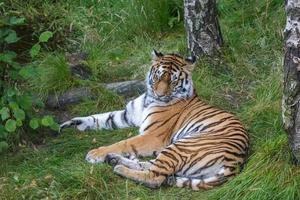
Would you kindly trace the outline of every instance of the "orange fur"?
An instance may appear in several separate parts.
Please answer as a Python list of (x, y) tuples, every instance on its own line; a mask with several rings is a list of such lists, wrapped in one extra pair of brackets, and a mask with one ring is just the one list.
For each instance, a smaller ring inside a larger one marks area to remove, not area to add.
[[(113, 159), (123, 159), (123, 165), (119, 165), (115, 166), (114, 171), (118, 174), (146, 185), (153, 188), (158, 187), (165, 182), (171, 185), (175, 185), (179, 187), (189, 187), (195, 190), (202, 188), (207, 189), (219, 185), (238, 172), (241, 165), (245, 162), (249, 145), (249, 138), (241, 122), (231, 114), (227, 112), (209, 105), (199, 99), (193, 88), (191, 80), (191, 71), (193, 67), (190, 62), (175, 54), (164, 55), (155, 51), (156, 56), (153, 60), (152, 66), (147, 80), (148, 86), (148, 92), (144, 97), (144, 104), (137, 109), (143, 109), (141, 116), (132, 116), (132, 118), (142, 119), (139, 124), (140, 128), (140, 135), (127, 139), (111, 145), (92, 150), (88, 153), (87, 158), (95, 162), (103, 162), (106, 158), (109, 162)], [(92, 117), (88, 120), (80, 118), (76, 118), (63, 124), (62, 127), (74, 124), (82, 124), (78, 126), (87, 127), (93, 118), (97, 123), (102, 120), (104, 125), (109, 124), (113, 129), (116, 124), (124, 125), (134, 123), (127, 119), (127, 110), (114, 113), (103, 115), (99, 115), (99, 118)], [(126, 155), (143, 156), (156, 155), (155, 161), (145, 165), (150, 167), (142, 168), (138, 162), (133, 169), (128, 166), (135, 166), (135, 163), (119, 156), (108, 155), (113, 152), (117, 155)], [(118, 122), (114, 121), (114, 116), (118, 114), (122, 117), (117, 118), (124, 118), (122, 122)], [(145, 103), (147, 99), (147, 95), (151, 97), (149, 103)], [(131, 163), (126, 166), (126, 162)]]

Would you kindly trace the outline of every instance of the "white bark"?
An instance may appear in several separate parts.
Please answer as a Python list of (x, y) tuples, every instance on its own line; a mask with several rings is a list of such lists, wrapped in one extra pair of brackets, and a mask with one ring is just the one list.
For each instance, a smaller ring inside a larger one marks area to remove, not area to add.
[(188, 44), (188, 48), (191, 52), (192, 55), (198, 57), (204, 54), (211, 56), (218, 52), (223, 42), (221, 33), (218, 21), (217, 16), (216, 0), (184, 0), (184, 11), (185, 25), (187, 36)]
[(287, 17), (286, 26), (284, 30), (285, 44), (284, 71), (284, 88), (282, 102), (282, 117), (285, 130), (288, 132), (289, 137), (289, 141), (293, 154), (298, 161), (300, 161), (300, 76), (299, 72), (300, 56), (300, 0), (286, 0), (285, 5)]

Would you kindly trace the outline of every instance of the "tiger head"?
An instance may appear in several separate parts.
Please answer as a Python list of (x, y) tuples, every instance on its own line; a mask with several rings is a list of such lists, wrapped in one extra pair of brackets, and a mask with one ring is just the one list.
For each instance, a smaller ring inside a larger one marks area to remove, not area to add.
[(175, 99), (185, 99), (193, 96), (194, 92), (191, 73), (195, 62), (195, 58), (184, 58), (179, 55), (175, 54), (165, 54), (165, 55), (153, 49), (152, 56), (153, 54), (152, 65), (148, 74), (147, 79), (147, 93), (155, 99), (159, 101), (168, 102)]

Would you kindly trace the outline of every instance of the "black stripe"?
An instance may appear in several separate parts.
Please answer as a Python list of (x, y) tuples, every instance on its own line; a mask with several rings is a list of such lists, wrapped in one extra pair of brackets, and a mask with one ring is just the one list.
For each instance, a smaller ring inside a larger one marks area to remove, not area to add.
[(147, 107), (146, 103), (147, 97), (147, 93), (144, 94), (143, 103), (143, 108), (146, 108)]
[(135, 146), (133, 145), (131, 145), (131, 147), (136, 157), (138, 156), (138, 152)]
[[(240, 131), (244, 133), (245, 133), (245, 130), (241, 127), (225, 126), (227, 127), (219, 127), (219, 129), (214, 129), (214, 132), (224, 132), (226, 130), (228, 132), (236, 131)], [(228, 130), (229, 129), (231, 130)]]
[[(189, 113), (185, 119), (184, 119), (182, 123), (184, 123), (186, 118), (189, 117), (189, 119), (186, 125), (189, 125), (190, 121), (191, 121), (196, 118), (200, 116), (206, 111), (210, 109), (212, 109), (212, 107), (208, 105), (207, 106), (209, 107), (205, 108), (204, 108), (200, 110), (196, 113), (195, 114), (190, 116), (190, 115)], [(198, 109), (198, 105), (195, 109), (194, 107), (193, 110), (194, 110)], [(203, 105), (199, 105), (200, 109), (202, 106)]]
[(159, 162), (164, 165), (166, 164), (169, 168), (171, 168), (175, 169), (174, 166), (173, 162), (172, 164), (173, 164), (171, 167), (170, 162), (169, 164), (167, 160), (163, 160), (163, 161), (159, 159), (156, 159), (155, 162)]
[(110, 114), (109, 112), (109, 117), (106, 119), (105, 126), (109, 128), (116, 129), (117, 127), (117, 126), (114, 121), (113, 118), (114, 118), (114, 114), (112, 111)]
[(149, 113), (145, 118), (142, 123), (143, 124), (148, 117), (154, 114), (161, 113), (169, 110), (159, 110), (161, 111), (157, 111)]
[[(178, 134), (176, 135), (180, 136), (185, 133), (187, 133), (190, 129), (195, 127), (195, 125), (199, 124), (199, 122), (201, 127), (203, 124), (201, 125), (201, 122), (214, 116), (218, 114), (225, 113), (227, 112), (219, 110), (214, 110), (211, 112), (206, 114), (210, 114), (210, 115), (207, 116), (207, 115), (197, 120), (197, 122), (192, 122), (194, 123), (188, 130), (184, 130), (188, 127), (186, 126), (189, 126), (192, 121), (200, 116), (207, 110), (211, 108), (212, 107), (208, 107), (208, 108), (203, 109), (199, 112), (198, 112), (191, 116), (190, 117), (188, 121), (184, 126), (184, 127), (181, 128), (182, 131)], [(212, 114), (210, 113), (214, 113)], [(218, 113), (215, 113), (216, 112)]]
[(149, 172), (152, 172), (156, 177), (160, 176), (164, 176), (165, 177), (169, 176), (169, 174), (167, 174), (159, 172), (149, 169)]
[(127, 124), (131, 126), (132, 126), (136, 125), (128, 118), (128, 112), (126, 108), (124, 114), (124, 119)]
[[(228, 148), (222, 149), (224, 148), (223, 146), (221, 150), (221, 148), (216, 148), (219, 150), (217, 151), (213, 151), (213, 149), (211, 148), (201, 156), (196, 159), (192, 162), (191, 161), (190, 166), (193, 166), (202, 160), (206, 157), (212, 154), (215, 154), (220, 153), (224, 155), (224, 153), (227, 153), (233, 155), (238, 158), (243, 158), (245, 157), (245, 153), (241, 153), (233, 152), (227, 149)], [(188, 170), (187, 168), (186, 172)]]
[(95, 117), (91, 115), (92, 118), (94, 123), (96, 122), (96, 118)]
[(159, 168), (161, 168), (167, 171), (170, 171), (169, 167), (168, 169), (167, 166), (164, 165), (167, 163), (163, 163), (161, 160), (161, 164), (157, 163), (157, 160), (154, 160), (156, 161), (152, 164), (155, 166)]
[(159, 153), (173, 160), (178, 163), (179, 161), (174, 155), (166, 151), (161, 151), (163, 152)]
[[(207, 109), (209, 109), (212, 107), (208, 105), (203, 102), (199, 101), (197, 101), (193, 103), (191, 102), (193, 101), (195, 97), (189, 102), (190, 103), (186, 106), (185, 106), (183, 110), (186, 110), (187, 106), (189, 110), (195, 110), (199, 108), (207, 105), (208, 107), (201, 110), (198, 112), (201, 112)], [(183, 120), (182, 121), (179, 127), (181, 127), (183, 123), (185, 123), (187, 118), (189, 118), (191, 114), (191, 112), (187, 113)], [(195, 105), (195, 109), (194, 107)], [(177, 121), (176, 122), (177, 124)]]
[(115, 117), (114, 113), (112, 113), (111, 120), (111, 125), (112, 129), (117, 129), (118, 127), (114, 121), (114, 117)]
[(122, 120), (123, 118), (122, 122), (123, 120), (128, 126), (129, 124), (127, 116), (127, 110), (125, 109), (122, 115)]
[(156, 124), (162, 122), (160, 121), (155, 121), (153, 122), (146, 127), (143, 131), (144, 132), (148, 130), (150, 128)]
[(226, 120), (230, 120), (228, 119), (232, 118), (232, 116), (228, 116), (230, 117), (226, 117), (221, 119), (220, 120), (207, 125), (201, 128), (201, 131), (203, 131), (207, 129), (218, 125), (226, 121)]
[[(202, 111), (201, 114), (197, 114), (197, 116), (194, 115), (189, 121), (190, 121), (189, 123), (194, 120), (197, 119), (196, 123), (195, 121), (194, 124), (194, 125), (192, 125), (189, 129), (193, 127), (196, 124), (199, 123), (203, 122), (203, 121), (218, 115), (226, 113), (225, 114), (228, 112), (221, 110), (211, 110), (213, 111), (204, 114)], [(202, 115), (204, 116), (198, 119), (197, 118), (201, 116)], [(201, 131), (203, 130), (202, 128)], [(187, 125), (189, 125), (188, 123)]]
[[(209, 161), (203, 166), (199, 168), (194, 172), (189, 175), (195, 175), (201, 173), (201, 171), (208, 168), (214, 166), (212, 165), (216, 164), (217, 161), (221, 158), (224, 158), (224, 155), (220, 155), (222, 156), (219, 156)], [(184, 173), (186, 173), (190, 168), (194, 166), (195, 165), (190, 165), (190, 166), (187, 170), (186, 169)], [(225, 159), (221, 159), (223, 160)], [(196, 162), (195, 164), (197, 164)]]
[(110, 126), (110, 122), (111, 114), (113, 113), (109, 113), (109, 115), (105, 122), (105, 126), (109, 128), (112, 126)]
[[(175, 114), (168, 118), (167, 120), (161, 122), (163, 123), (156, 128), (158, 128), (162, 127), (164, 125), (170, 121), (170, 120), (178, 115), (179, 115), (179, 113), (175, 113)], [(163, 134), (165, 134), (164, 132)]]

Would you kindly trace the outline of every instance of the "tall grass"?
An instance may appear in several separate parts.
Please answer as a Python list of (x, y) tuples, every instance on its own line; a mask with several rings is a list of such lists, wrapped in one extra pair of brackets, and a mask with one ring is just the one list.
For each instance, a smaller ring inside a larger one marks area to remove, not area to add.
[(152, 37), (164, 31), (170, 30), (177, 23), (182, 20), (182, 3), (178, 0), (155, 0), (151, 1), (141, 0), (99, 1), (93, 0), (95, 1), (80, 1), (74, 4), (72, 8), (74, 15), (69, 16), (74, 20), (74, 24), (79, 30), (84, 31), (84, 41), (99, 41), (99, 45), (106, 45), (114, 41), (124, 41), (133, 40), (136, 36), (141, 37), (143, 36)]
[(259, 147), (255, 151), (250, 158), (242, 174), (241, 174), (232, 180), (230, 182), (213, 193), (209, 195), (211, 199), (237, 199), (241, 200), (262, 199), (299, 199), (299, 183), (300, 173), (299, 167), (292, 164), (286, 137), (283, 132), (277, 132), (278, 136), (264, 142), (260, 143)]
[(235, 111), (239, 117), (243, 120), (248, 130), (251, 137), (251, 151), (249, 159), (241, 174), (208, 195), (208, 199), (299, 199), (299, 183), (298, 183), (300, 168), (292, 164), (292, 158), (288, 144), (286, 135), (282, 127), (280, 109), (281, 102), (282, 86), (282, 42), (281, 32), (284, 22), (284, 11), (282, 1), (268, 0), (266, 1), (247, 1), (247, 3), (241, 4), (236, 1), (227, 1), (220, 5), (224, 34), (229, 47), (225, 52), (225, 58), (233, 78), (229, 84), (231, 88), (241, 92), (246, 91), (243, 102), (239, 109)]
[(31, 77), (30, 81), (31, 87), (40, 97), (44, 99), (50, 94), (63, 92), (69, 88), (73, 87), (77, 83), (76, 79), (72, 75), (71, 70), (68, 65), (66, 59), (63, 55), (59, 54), (49, 54), (43, 58), (42, 62), (40, 62), (36, 68), (36, 74)]
[[(1, 199), (28, 199), (41, 198), (64, 199), (232, 199), (258, 199), (262, 200), (277, 199), (299, 199), (300, 167), (293, 164), (286, 135), (282, 128), (280, 113), (280, 107), (282, 88), (282, 46), (283, 42), (281, 33), (285, 20), (282, 0), (247, 0), (243, 1), (227, 0), (219, 1), (220, 21), (226, 45), (222, 49), (221, 59), (211, 60), (204, 58), (199, 61), (193, 75), (193, 79), (198, 93), (206, 101), (236, 114), (245, 124), (251, 139), (251, 147), (249, 159), (240, 174), (225, 184), (213, 190), (194, 192), (184, 189), (162, 187), (157, 190), (149, 189), (114, 175), (108, 165), (90, 165), (85, 163), (84, 156), (89, 149), (113, 143), (136, 134), (134, 129), (125, 130), (92, 132), (80, 134), (75, 130), (69, 130), (56, 138), (47, 138), (46, 146), (37, 148), (37, 152), (23, 147), (20, 152), (0, 157), (0, 182)], [(56, 1), (40, 0), (44, 7), (32, 0), (26, 7), (42, 7), (41, 14), (48, 5), (61, 5), (68, 15), (55, 15), (62, 19), (61, 23), (72, 29), (74, 36), (65, 38), (78, 48), (89, 52), (87, 63), (93, 72), (91, 80), (78, 82), (72, 78), (67, 68), (64, 58), (55, 56), (39, 60), (42, 74), (33, 82), (36, 89), (43, 94), (53, 91), (64, 90), (75, 85), (95, 86), (99, 82), (106, 82), (136, 78), (143, 78), (150, 62), (150, 51), (154, 47), (165, 52), (175, 52), (186, 53), (186, 44), (182, 20), (177, 24), (177, 19), (182, 19), (182, 0), (142, 1), (137, 0), (101, 1)], [(125, 102), (111, 93), (96, 88), (99, 99), (90, 100), (71, 108), (74, 116), (120, 109)], [(24, 13), (27, 11), (20, 6), (16, 8)], [(24, 1), (10, 0), (17, 2), (24, 6)], [(67, 45), (67, 50), (73, 49)]]

